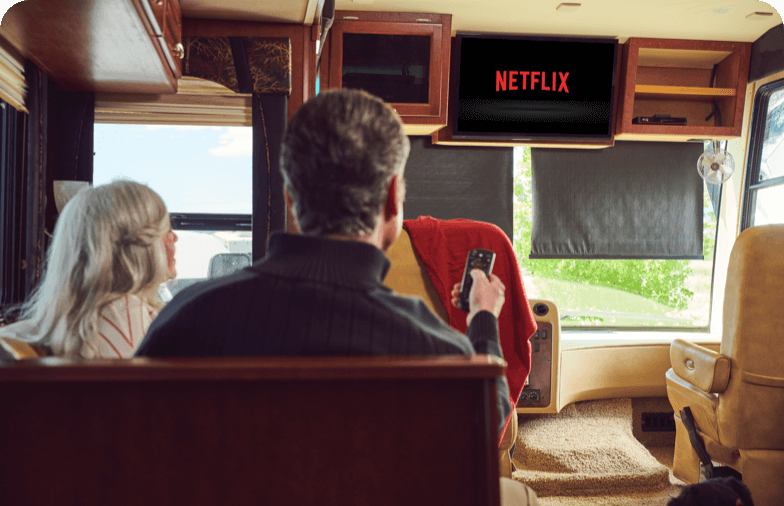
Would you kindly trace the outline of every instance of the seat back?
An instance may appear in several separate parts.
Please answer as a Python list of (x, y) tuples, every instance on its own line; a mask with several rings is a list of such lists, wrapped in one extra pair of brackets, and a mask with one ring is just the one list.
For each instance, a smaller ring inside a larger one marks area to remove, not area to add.
[(385, 285), (400, 294), (420, 297), (432, 311), (448, 323), (449, 319), (447, 312), (435, 289), (425, 266), (414, 250), (409, 233), (404, 228), (397, 239), (390, 247), (386, 253), (391, 262), (390, 269), (384, 281)]
[(152, 504), (401, 505), (498, 505), (499, 499), (495, 381), (504, 372), (501, 360), (482, 355), (423, 357), (277, 357), (146, 359), (79, 361), (51, 358), (0, 364), (0, 487), (4, 504), (102, 504), (125, 505)]
[(748, 228), (739, 235), (733, 247), (730, 258), (723, 311), (723, 332), (720, 352), (731, 359), (730, 379), (726, 390), (718, 395), (717, 422), (720, 442), (727, 447), (784, 450), (784, 432), (781, 428), (784, 405), (784, 224)]

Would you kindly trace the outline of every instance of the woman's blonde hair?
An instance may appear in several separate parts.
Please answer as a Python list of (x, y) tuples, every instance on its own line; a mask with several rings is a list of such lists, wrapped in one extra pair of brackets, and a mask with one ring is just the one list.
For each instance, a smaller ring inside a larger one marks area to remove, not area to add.
[(48, 252), (44, 276), (32, 296), (23, 307), (19, 320), (29, 320), (32, 328), (25, 340), (49, 347), (54, 355), (92, 358), (98, 356), (97, 335), (99, 313), (111, 302), (127, 294), (133, 294), (155, 309), (160, 309), (162, 305), (158, 292), (159, 285), (170, 278), (165, 249), (161, 240), (170, 228), (169, 216), (163, 201), (157, 193), (145, 185), (126, 180), (83, 189), (69, 201), (59, 216)]

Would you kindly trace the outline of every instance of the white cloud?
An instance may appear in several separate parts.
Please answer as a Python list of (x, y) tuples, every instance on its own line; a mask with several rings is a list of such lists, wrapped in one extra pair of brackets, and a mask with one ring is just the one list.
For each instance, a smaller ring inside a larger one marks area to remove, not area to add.
[(233, 157), (248, 156), (252, 156), (252, 128), (242, 127), (228, 127), (227, 131), (219, 136), (219, 140), (220, 146), (209, 149), (208, 151), (211, 155), (216, 156)]

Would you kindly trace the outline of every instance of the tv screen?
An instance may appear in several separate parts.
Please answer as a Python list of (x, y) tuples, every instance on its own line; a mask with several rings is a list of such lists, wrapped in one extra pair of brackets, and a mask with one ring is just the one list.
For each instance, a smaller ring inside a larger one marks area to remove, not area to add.
[(615, 90), (615, 73), (618, 44), (617, 39), (567, 38), (457, 34), (455, 42), (455, 81), (452, 138), (479, 138), (488, 137), (513, 140), (556, 140), (585, 141), (608, 140), (612, 137), (613, 109)]

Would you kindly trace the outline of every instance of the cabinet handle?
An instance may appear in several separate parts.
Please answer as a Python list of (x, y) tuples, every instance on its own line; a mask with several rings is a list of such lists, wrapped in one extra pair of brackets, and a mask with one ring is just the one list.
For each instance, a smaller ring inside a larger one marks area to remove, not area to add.
[(432, 20), (421, 18), (419, 19), (418, 19), (415, 21), (422, 23), (430, 23), (431, 21)]
[(359, 18), (360, 17), (352, 16), (343, 16), (342, 20), (358, 20)]
[(160, 7), (161, 6), (163, 5), (163, 0), (156, 0), (156, 5)]
[(184, 59), (185, 53), (184, 46), (180, 43), (178, 43), (171, 49), (174, 55), (180, 59)]

